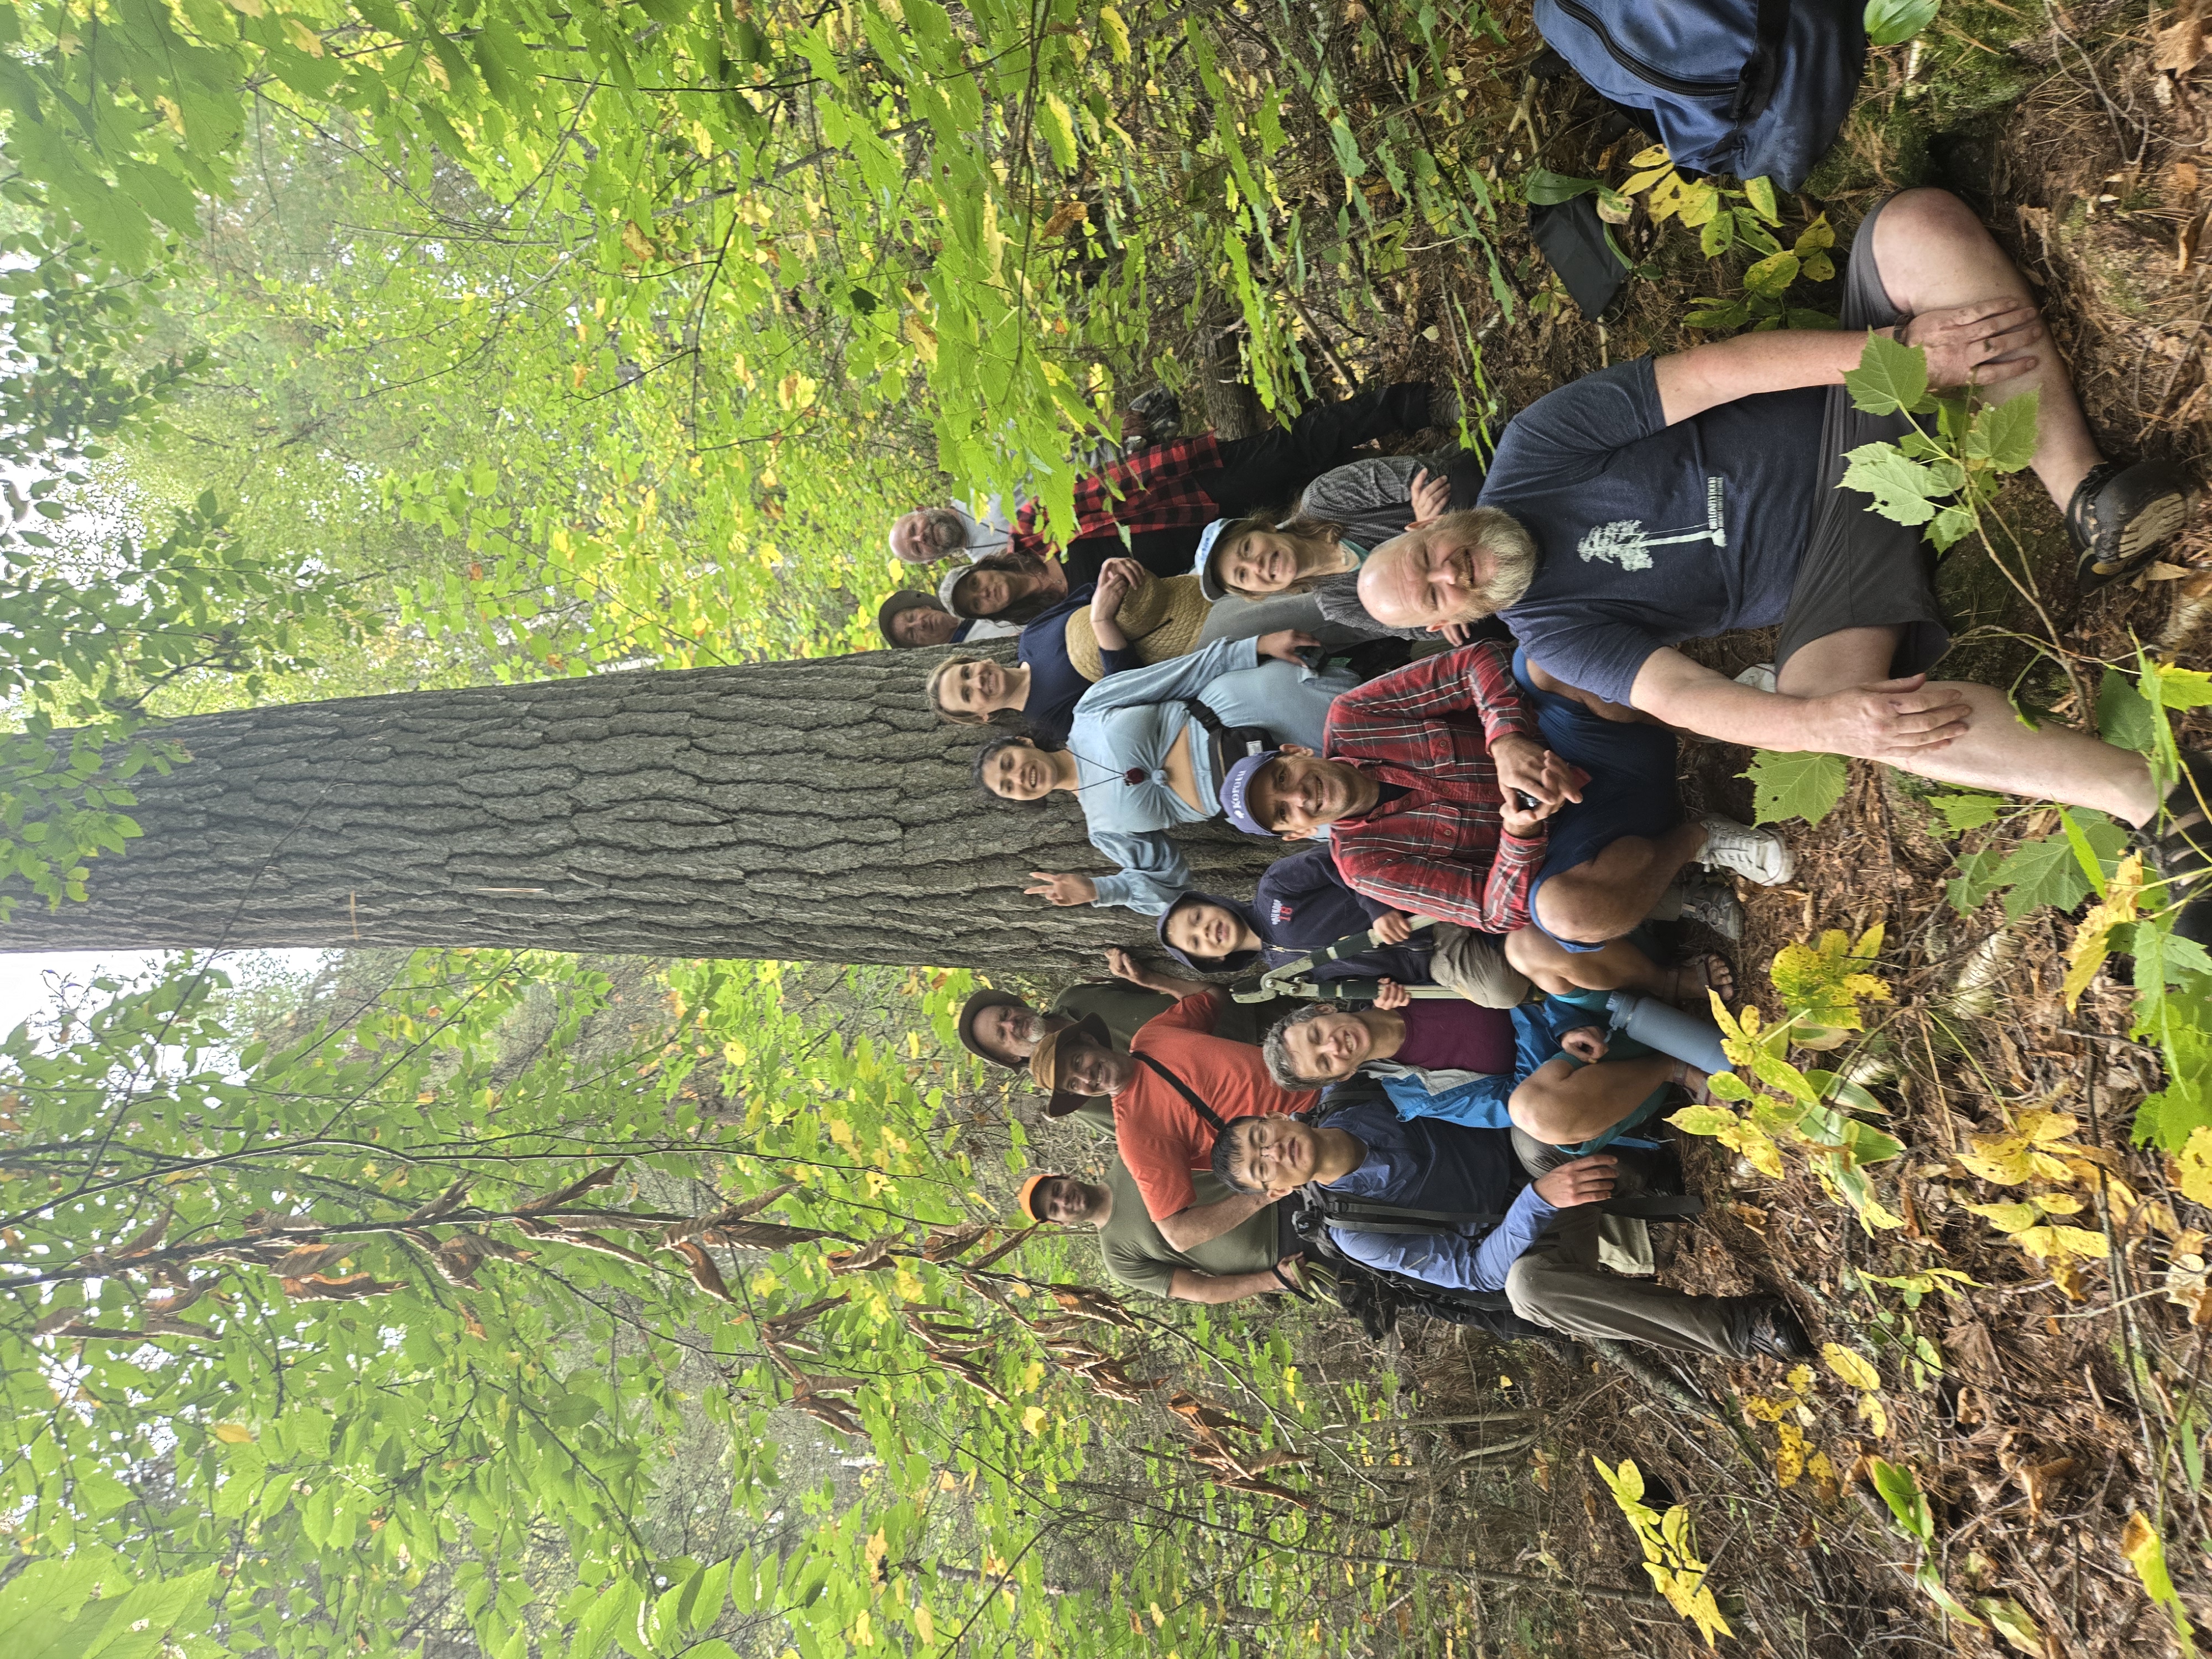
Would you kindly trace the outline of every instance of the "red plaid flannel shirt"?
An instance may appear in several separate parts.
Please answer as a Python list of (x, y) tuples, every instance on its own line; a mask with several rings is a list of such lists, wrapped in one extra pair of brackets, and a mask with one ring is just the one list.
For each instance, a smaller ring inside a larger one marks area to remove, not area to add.
[(1530, 890), (1547, 854), (1547, 836), (1522, 837), (1504, 831), (1500, 811), (1504, 798), (1487, 746), (1501, 735), (1516, 734), (1542, 741), (1534, 711), (1524, 705), (1511, 675), (1510, 644), (1487, 640), (1424, 659), (1338, 696), (1325, 727), (1324, 755), (1352, 763), (1369, 775), (1413, 792), (1334, 825), (1330, 842), (1337, 867), (1354, 890), (1392, 907), (1495, 934), (1527, 926)]
[[(1222, 514), (1195, 479), (1195, 476), (1218, 470), (1222, 464), (1213, 433), (1147, 446), (1135, 454), (1079, 480), (1074, 488), (1075, 540), (1124, 528), (1132, 533), (1202, 526)], [(1042, 528), (1042, 504), (1032, 500), (1018, 508), (1010, 544), (1015, 550), (1042, 558), (1056, 555), (1061, 541)]]

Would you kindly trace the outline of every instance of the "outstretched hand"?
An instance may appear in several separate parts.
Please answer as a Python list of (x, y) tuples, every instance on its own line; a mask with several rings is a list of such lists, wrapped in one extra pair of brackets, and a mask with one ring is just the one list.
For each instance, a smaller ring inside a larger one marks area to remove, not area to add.
[(1802, 746), (1869, 760), (1914, 756), (1942, 749), (1969, 731), (1972, 708), (1960, 692), (1949, 687), (1929, 688), (1924, 673), (1851, 688), (1809, 701), (1807, 708), (1813, 716), (1813, 739)]
[(2045, 327), (2033, 303), (2023, 297), (2008, 296), (1920, 313), (1894, 331), (1900, 343), (1925, 350), (1930, 385), (1942, 389), (1960, 386), (1971, 380), (1984, 385), (2009, 379), (2036, 368), (2043, 360), (2037, 345), (2045, 338)]
[(1537, 1194), (1557, 1210), (1609, 1200), (1614, 1188), (1617, 1160), (1612, 1154), (1601, 1152), (1560, 1165), (1533, 1183)]
[(1032, 884), (1024, 889), (1025, 894), (1046, 897), (1049, 902), (1058, 906), (1073, 906), (1094, 902), (1097, 896), (1096, 886), (1091, 878), (1082, 876), (1031, 872)]

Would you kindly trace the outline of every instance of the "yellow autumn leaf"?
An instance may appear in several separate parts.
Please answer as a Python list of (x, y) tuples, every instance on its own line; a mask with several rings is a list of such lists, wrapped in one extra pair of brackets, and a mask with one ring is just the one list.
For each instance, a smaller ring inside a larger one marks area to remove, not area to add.
[(1794, 1485), (1804, 1472), (1806, 1454), (1802, 1431), (1795, 1424), (1784, 1422), (1778, 1425), (1778, 1447), (1775, 1458), (1775, 1468), (1779, 1485), (1785, 1489)]
[(1024, 1431), (1034, 1436), (1040, 1434), (1048, 1414), (1043, 1407), (1031, 1407), (1024, 1409), (1021, 1414), (1021, 1422)]
[(2078, 1213), (2085, 1207), (2087, 1200), (2078, 1194), (2058, 1193), (2041, 1193), (2034, 1195), (2033, 1201), (2046, 1214), (2069, 1215)]
[(283, 31), (289, 43), (298, 50), (312, 57), (319, 58), (324, 56), (325, 49), (321, 37), (300, 19), (289, 16), (283, 20)]
[(2018, 1235), (2036, 1225), (2040, 1218), (2040, 1211), (2032, 1203), (2000, 1203), (1985, 1205), (1970, 1205), (1964, 1206), (1971, 1212), (1982, 1215), (2001, 1231), (2009, 1234)]
[(2114, 927), (2136, 921), (2143, 881), (2143, 861), (2141, 854), (2130, 854), (2121, 861), (2110, 882), (2105, 897), (2089, 910), (2078, 927), (2071, 945), (2063, 992), (2067, 1009), (2073, 1012), (2081, 994), (2102, 968), (2109, 955), (2109, 935)]
[(2014, 1598), (1983, 1598), (1977, 1600), (1976, 1608), (2007, 1642), (2022, 1652), (2040, 1659), (2049, 1650), (2043, 1632), (2031, 1615)]
[(2075, 1114), (2036, 1109), (2020, 1113), (2014, 1121), (2016, 1132), (2039, 1145), (2062, 1140), (2075, 1133), (2080, 1128), (2080, 1120)]
[(896, 1271), (894, 1278), (894, 1289), (902, 1300), (909, 1302), (921, 1302), (926, 1299), (927, 1292), (923, 1283), (909, 1266), (902, 1262)]
[(913, 1608), (915, 1629), (925, 1644), (933, 1643), (934, 1639), (934, 1624), (933, 1616), (926, 1603), (916, 1603)]
[(233, 1423), (223, 1423), (214, 1425), (212, 1431), (216, 1440), (229, 1444), (240, 1444), (252, 1442), (256, 1437), (254, 1432), (244, 1425)]
[(1851, 1387), (1866, 1390), (1878, 1389), (1881, 1385), (1880, 1375), (1875, 1367), (1861, 1355), (1837, 1343), (1830, 1342), (1822, 1346), (1822, 1357), (1831, 1370)]
[(2077, 1227), (2061, 1225), (2039, 1225), (2013, 1234), (2014, 1240), (2027, 1253), (2040, 1259), (2074, 1255), (2087, 1259), (2102, 1259), (2108, 1254), (2108, 1244), (2104, 1234)]
[(1114, 59), (1118, 64), (1128, 63), (1131, 54), (1131, 39), (1127, 23), (1117, 9), (1109, 5), (1101, 9), (1097, 17), (1098, 26), (1106, 40)]
[(1630, 158), (1628, 164), (1632, 167), (1644, 168), (1671, 164), (1671, 158), (1665, 144), (1653, 144)]
[(634, 221), (625, 221), (620, 234), (621, 244), (633, 257), (641, 261), (653, 258), (655, 252), (654, 245), (643, 228)]
[(2192, 1130), (2182, 1151), (2175, 1159), (2177, 1182), (2185, 1196), (2197, 1203), (2212, 1205), (2212, 1127), (2201, 1126)]
[(887, 1553), (888, 1546), (886, 1531), (880, 1528), (867, 1538), (864, 1545), (864, 1559), (872, 1577), (876, 1576)]
[(853, 1635), (855, 1644), (863, 1647), (873, 1646), (874, 1641), (870, 1609), (864, 1608), (860, 1611), (854, 1627)]
[(179, 136), (185, 135), (185, 126), (180, 107), (167, 96), (157, 96), (154, 100), (155, 106), (167, 125)]
[(1972, 1151), (1956, 1155), (1960, 1164), (1975, 1175), (2001, 1185), (2018, 1185), (2027, 1180), (2033, 1172), (2030, 1142), (2025, 1135), (2009, 1134), (2001, 1136), (1975, 1137), (1971, 1139)]
[(266, 7), (264, 0), (228, 0), (234, 9), (247, 17), (258, 19), (265, 15)]
[(1886, 1437), (1888, 1431), (1888, 1419), (1886, 1408), (1878, 1395), (1868, 1392), (1858, 1398), (1857, 1416), (1867, 1424), (1871, 1433), (1876, 1438)]

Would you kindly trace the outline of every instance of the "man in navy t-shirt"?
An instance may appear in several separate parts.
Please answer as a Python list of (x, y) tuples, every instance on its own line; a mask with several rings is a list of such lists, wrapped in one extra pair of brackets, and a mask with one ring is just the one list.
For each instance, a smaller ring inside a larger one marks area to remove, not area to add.
[[(1932, 386), (1991, 386), (1997, 398), (2037, 394), (2035, 474), (2066, 514), (2084, 587), (2098, 586), (2142, 565), (2185, 519), (2188, 480), (2164, 463), (2119, 466), (2102, 460), (2020, 274), (1960, 201), (1936, 189), (1894, 196), (1861, 224), (1847, 275), (1840, 330), (1759, 332), (1608, 368), (1550, 393), (1514, 420), (1499, 442), (1478, 507), (1443, 517), (1375, 550), (1358, 578), (1361, 600), (1381, 623), (1437, 629), (1498, 614), (1522, 641), (1536, 684), (1626, 719), (1640, 713), (1713, 738), (1763, 748), (1861, 756), (1942, 781), (2100, 810), (2142, 830), (2142, 844), (2156, 870), (2191, 894), (2180, 930), (2212, 939), (2211, 841), (2212, 755), (2185, 755), (2189, 775), (2164, 802), (2143, 758), (2051, 721), (2033, 731), (2017, 720), (2002, 691), (1924, 677), (1948, 644), (1921, 532), (1871, 513), (1867, 495), (1841, 487), (1851, 450), (1908, 435), (1910, 417), (1859, 411), (1841, 383), (1875, 331), (1924, 350)], [(1683, 640), (1778, 623), (1774, 690), (1733, 682), (1672, 648)]]

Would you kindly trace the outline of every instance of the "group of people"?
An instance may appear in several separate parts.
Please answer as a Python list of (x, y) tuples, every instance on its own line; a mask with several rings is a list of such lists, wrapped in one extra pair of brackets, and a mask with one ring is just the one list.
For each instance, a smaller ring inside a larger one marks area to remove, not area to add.
[[(1303, 1286), (1315, 1267), (1498, 1305), (1540, 1328), (1736, 1358), (1808, 1352), (1805, 1328), (1781, 1297), (1690, 1297), (1637, 1275), (1629, 1215), (1679, 1190), (1669, 1153), (1638, 1132), (1670, 1099), (1702, 1097), (1707, 1071), (1619, 1033), (1622, 997), (1696, 1011), (1735, 990), (1723, 952), (1666, 961), (1650, 927), (1686, 912), (1740, 937), (1731, 877), (1771, 885), (1792, 873), (1784, 839), (1680, 804), (1675, 734), (1875, 759), (1935, 781), (2100, 810), (2130, 826), (2180, 933), (2212, 939), (2212, 755), (2184, 751), (2181, 782), (2163, 793), (2143, 757), (2057, 724), (2024, 725), (1999, 690), (1929, 678), (1948, 642), (1924, 542), (1841, 484), (1850, 451), (1909, 434), (1911, 417), (1861, 411), (1841, 383), (1875, 332), (1925, 350), (1931, 384), (2037, 394), (2034, 474), (2066, 515), (2085, 589), (2138, 568), (2185, 520), (2188, 483), (2162, 462), (2112, 463), (2100, 454), (2020, 275), (1963, 204), (1939, 190), (1911, 190), (1878, 206), (1856, 233), (1837, 331), (1771, 331), (1608, 367), (1541, 397), (1504, 428), (1486, 469), (1470, 453), (1360, 459), (1354, 445), (1456, 415), (1429, 386), (1395, 386), (1316, 410), (1261, 440), (1174, 439), (1115, 461), (1084, 482), (1072, 534), (1058, 538), (1031, 502), (1001, 526), (927, 507), (893, 526), (893, 551), (918, 563), (955, 559), (936, 592), (894, 599), (882, 621), (893, 645), (948, 641), (961, 627), (1015, 625), (1018, 661), (952, 653), (928, 674), (928, 695), (946, 720), (982, 725), (1021, 717), (976, 751), (978, 786), (1029, 811), (1071, 793), (1110, 873), (1040, 875), (1028, 890), (1055, 904), (1122, 905), (1150, 916), (1170, 971), (1113, 951), (1115, 982), (1077, 988), (1044, 1011), (986, 989), (962, 1011), (961, 1041), (993, 1064), (1028, 1069), (1050, 1103), (1114, 1137), (1107, 1183), (1039, 1170), (1020, 1193), (1032, 1220), (1096, 1226), (1113, 1277), (1158, 1295), (1213, 1302)], [(1272, 865), (1250, 900), (1196, 891), (1170, 832), (1211, 818), (1303, 847)], [(1222, 982), (1364, 933), (1364, 947), (1311, 968), (1311, 983), (1354, 990), (1301, 1007), (1232, 999)], [(1730, 680), (1677, 647), (1728, 630), (1778, 626), (1773, 660)]]

